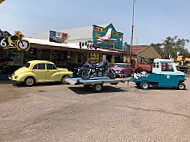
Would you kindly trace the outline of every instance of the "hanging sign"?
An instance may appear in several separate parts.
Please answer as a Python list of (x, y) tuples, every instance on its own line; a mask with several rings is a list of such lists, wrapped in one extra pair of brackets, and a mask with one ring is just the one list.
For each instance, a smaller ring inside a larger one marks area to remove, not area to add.
[(24, 35), (23, 34), (19, 32), (15, 32), (14, 36), (13, 34), (12, 36), (9, 32), (5, 31), (1, 31), (0, 29), (0, 48), (7, 49), (12, 48), (16, 48), (20, 51), (28, 51), (30, 47), (30, 45), (28, 41), (23, 39)]

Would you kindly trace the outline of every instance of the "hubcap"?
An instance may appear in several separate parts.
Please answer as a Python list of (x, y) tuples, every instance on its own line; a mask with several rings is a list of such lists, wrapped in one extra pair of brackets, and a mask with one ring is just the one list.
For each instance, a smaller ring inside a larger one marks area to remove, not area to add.
[(146, 83), (144, 83), (143, 86), (144, 89), (147, 89), (148, 88), (148, 84)]
[(96, 90), (100, 91), (101, 89), (101, 85), (96, 85)]
[(180, 90), (181, 89), (184, 89), (184, 85), (179, 85)]
[(33, 79), (29, 78), (28, 80), (27, 78), (27, 85), (32, 85), (33, 83)]

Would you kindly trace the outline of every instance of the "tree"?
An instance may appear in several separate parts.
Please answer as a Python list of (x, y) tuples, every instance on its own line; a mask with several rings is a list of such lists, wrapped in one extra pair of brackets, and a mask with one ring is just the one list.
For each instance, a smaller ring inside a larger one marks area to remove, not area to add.
[(155, 49), (162, 57), (163, 58), (169, 59), (170, 58), (174, 58), (174, 60), (176, 60), (178, 55), (183, 55), (184, 57), (185, 58), (190, 56), (190, 54), (188, 50), (186, 49), (185, 48), (186, 43), (190, 42), (189, 41), (188, 39), (182, 39), (177, 37), (179, 36), (174, 36), (173, 38), (169, 36), (170, 37), (167, 37), (164, 41), (164, 43), (159, 43), (155, 44), (153, 43), (151, 44)]

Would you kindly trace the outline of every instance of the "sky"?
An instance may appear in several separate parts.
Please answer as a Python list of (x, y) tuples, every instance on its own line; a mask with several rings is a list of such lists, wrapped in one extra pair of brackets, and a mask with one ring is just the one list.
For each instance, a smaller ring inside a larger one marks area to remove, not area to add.
[[(130, 43), (131, 34), (132, 18), (132, 10), (133, 0), (5, 0), (0, 6), (0, 28), (3, 30), (7, 30), (11, 33), (14, 33), (14, 31), (21, 31), (26, 37), (30, 37), (41, 32), (46, 32), (52, 30), (61, 30), (73, 28), (86, 27), (94, 25), (100, 25), (105, 24), (112, 23), (117, 31), (124, 33), (124, 41)], [(136, 0), (135, 5), (135, 12), (134, 35), (134, 45), (139, 45), (155, 43), (161, 43), (169, 36), (173, 37), (177, 35), (181, 38), (190, 39), (190, 16), (190, 0)], [(186, 45), (186, 47), (190, 52), (190, 44)]]

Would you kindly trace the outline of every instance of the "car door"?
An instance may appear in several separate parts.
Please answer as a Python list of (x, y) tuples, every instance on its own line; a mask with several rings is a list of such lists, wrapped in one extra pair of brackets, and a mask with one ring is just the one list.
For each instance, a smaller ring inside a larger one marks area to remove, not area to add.
[(177, 77), (174, 73), (174, 69), (172, 64), (170, 63), (161, 63), (161, 72), (160, 76), (159, 87), (176, 87), (178, 83)]
[(33, 72), (36, 76), (36, 81), (39, 82), (46, 82), (46, 76), (45, 63), (39, 63), (34, 66), (32, 72), (33, 70)]
[(54, 64), (47, 63), (46, 66), (47, 68), (46, 79), (51, 82), (60, 81), (60, 74), (58, 73), (58, 69), (56, 68)]

